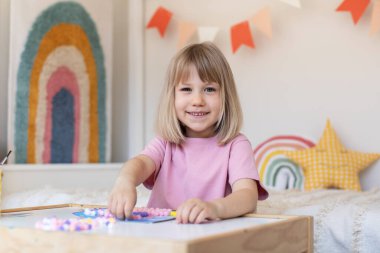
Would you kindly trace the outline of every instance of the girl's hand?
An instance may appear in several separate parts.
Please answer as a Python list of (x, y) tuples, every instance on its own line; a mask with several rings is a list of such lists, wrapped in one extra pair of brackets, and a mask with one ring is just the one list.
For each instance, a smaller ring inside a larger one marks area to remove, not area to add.
[(132, 212), (137, 200), (137, 194), (135, 185), (122, 178), (118, 178), (112, 191), (109, 198), (108, 207), (111, 213), (115, 215), (119, 219), (123, 220), (131, 216)]
[(190, 199), (181, 204), (176, 211), (176, 219), (177, 223), (184, 223), (182, 224), (193, 223), (198, 224), (206, 221), (219, 219), (218, 211), (216, 205), (210, 202), (206, 202), (196, 198)]

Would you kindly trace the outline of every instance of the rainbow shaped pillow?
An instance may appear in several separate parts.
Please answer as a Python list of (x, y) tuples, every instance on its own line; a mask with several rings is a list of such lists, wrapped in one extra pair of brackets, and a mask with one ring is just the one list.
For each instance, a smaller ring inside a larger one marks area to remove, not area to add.
[(291, 135), (279, 135), (268, 139), (259, 144), (253, 151), (256, 164), (260, 177), (261, 182), (262, 182), (266, 188), (278, 190), (295, 189), (304, 190), (304, 176), (302, 168), (281, 153), (281, 151), (288, 150), (298, 150), (316, 146), (314, 142), (308, 139), (299, 136)]

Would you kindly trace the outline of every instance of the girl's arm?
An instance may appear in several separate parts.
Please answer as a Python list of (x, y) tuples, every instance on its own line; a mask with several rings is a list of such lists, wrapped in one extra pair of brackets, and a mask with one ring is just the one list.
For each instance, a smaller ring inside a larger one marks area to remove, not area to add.
[(235, 182), (232, 186), (232, 193), (226, 197), (212, 201), (212, 202), (216, 207), (218, 218), (222, 219), (235, 217), (256, 211), (258, 196), (257, 184), (255, 180), (249, 179), (240, 179)]
[(136, 203), (137, 199), (136, 187), (146, 180), (155, 170), (155, 164), (153, 160), (147, 156), (143, 155), (139, 155), (131, 159), (124, 164), (111, 192), (109, 199), (108, 207), (111, 213), (115, 214), (117, 218), (122, 219), (130, 216)]
[(177, 215), (176, 219), (178, 223), (200, 223), (209, 220), (222, 219), (235, 217), (243, 215), (247, 213), (255, 211), (257, 203), (258, 197), (257, 182), (251, 179), (238, 179), (232, 186), (232, 193), (223, 198), (208, 202), (203, 201), (199, 199), (190, 199), (181, 204), (177, 211)]

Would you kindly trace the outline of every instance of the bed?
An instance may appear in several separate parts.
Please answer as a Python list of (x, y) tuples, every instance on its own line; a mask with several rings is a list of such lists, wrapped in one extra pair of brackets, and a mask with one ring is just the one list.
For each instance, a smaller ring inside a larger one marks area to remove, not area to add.
[(309, 215), (314, 217), (314, 248), (315, 252), (378, 252), (380, 244), (380, 188), (375, 188), (371, 190), (363, 192), (327, 189), (328, 190), (301, 191), (297, 190), (277, 191), (270, 191), (270, 198), (264, 201), (259, 203), (257, 213), (274, 214), (299, 215)]

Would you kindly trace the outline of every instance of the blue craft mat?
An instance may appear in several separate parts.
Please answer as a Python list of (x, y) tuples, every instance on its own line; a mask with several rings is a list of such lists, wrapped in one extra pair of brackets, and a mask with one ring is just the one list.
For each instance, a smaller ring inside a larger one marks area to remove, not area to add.
[[(141, 223), (155, 223), (160, 222), (167, 221), (175, 219), (175, 217), (171, 216), (156, 216), (154, 217), (144, 217), (140, 219), (129, 219), (121, 220), (117, 219), (117, 221), (138, 222)], [(77, 211), (79, 212), (74, 212), (73, 215), (74, 215), (81, 218), (96, 218), (96, 216), (93, 216), (84, 214), (84, 211)]]

